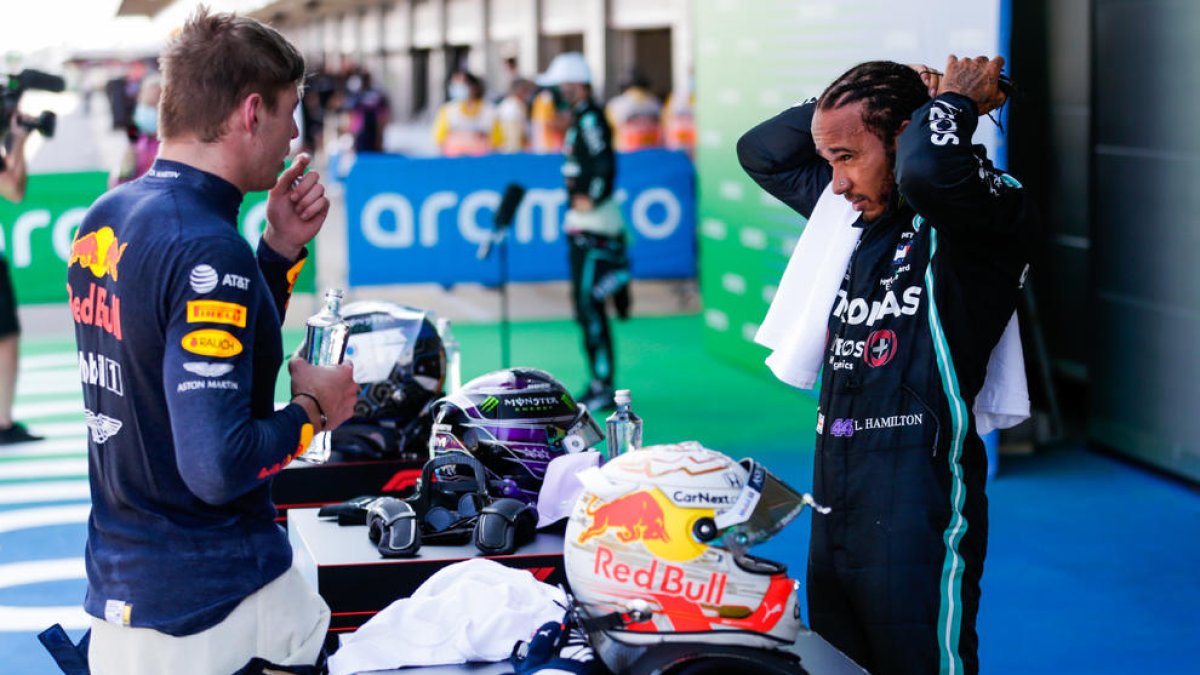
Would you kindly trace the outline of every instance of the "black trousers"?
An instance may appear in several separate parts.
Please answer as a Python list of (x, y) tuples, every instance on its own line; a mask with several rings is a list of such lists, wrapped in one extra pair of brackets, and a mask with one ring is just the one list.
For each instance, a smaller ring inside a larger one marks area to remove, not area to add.
[(874, 675), (977, 674), (979, 669), (976, 624), (987, 539), (986, 455), (979, 437), (971, 431), (957, 462), (925, 445), (865, 449), (825, 444), (817, 450), (814, 466), (814, 496), (824, 505), (835, 505), (829, 516), (814, 515), (807, 579), (810, 627)]
[(20, 332), (16, 301), (7, 263), (4, 257), (0, 255), (0, 338)]
[(571, 287), (575, 319), (581, 327), (584, 347), (592, 380), (610, 387), (613, 383), (615, 368), (615, 356), (606, 305), (608, 299), (612, 297), (617, 314), (627, 318), (631, 303), (629, 289), (630, 272), (624, 237), (609, 237), (579, 232), (568, 237)]

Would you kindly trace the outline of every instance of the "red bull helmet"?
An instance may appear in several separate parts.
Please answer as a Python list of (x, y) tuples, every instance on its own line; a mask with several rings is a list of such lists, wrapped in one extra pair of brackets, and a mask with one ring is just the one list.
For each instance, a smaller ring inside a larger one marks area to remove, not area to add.
[(699, 643), (719, 647), (783, 648), (794, 642), (801, 626), (796, 582), (787, 576), (786, 566), (749, 555), (749, 548), (770, 538), (795, 518), (812, 499), (779, 481), (754, 460), (737, 461), (690, 441), (682, 444), (653, 446), (619, 456), (602, 467), (583, 471), (579, 477), (584, 487), (566, 528), (564, 547), (566, 574), (594, 648), (610, 670), (621, 673), (653, 646), (671, 643)]
[(531, 368), (509, 368), (480, 376), (465, 384), (457, 391), (434, 403), (430, 452), (432, 456), (455, 450), (468, 452), (479, 458), (489, 473), (490, 491), (496, 496), (511, 497), (535, 504), (549, 461), (568, 453), (584, 451), (605, 438), (586, 407), (576, 402), (557, 379), (545, 371)]

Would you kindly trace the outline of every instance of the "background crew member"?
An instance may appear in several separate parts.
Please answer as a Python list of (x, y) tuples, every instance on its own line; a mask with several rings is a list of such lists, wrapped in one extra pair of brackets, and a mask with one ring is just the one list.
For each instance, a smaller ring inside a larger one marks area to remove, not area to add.
[[(284, 355), (280, 327), (294, 281), (307, 256), (305, 246), (322, 226), (330, 205), (314, 172), (301, 177), (310, 159), (304, 155), (280, 175), (291, 140), (299, 134), (293, 118), (305, 65), (297, 50), (274, 30), (254, 20), (200, 9), (189, 19), (161, 56), (160, 157), (145, 175), (102, 196), (88, 212), (72, 246), (67, 279), (79, 353), (96, 375), (84, 380), (92, 508), (88, 523), (86, 610), (92, 617), (89, 659), (93, 674), (232, 673), (257, 657), (281, 667), (311, 666), (319, 659), (329, 619), (328, 607), (292, 566), (292, 550), (271, 502), (271, 479), (303, 449), (315, 430), (334, 428), (352, 414), (356, 391), (350, 365), (320, 369), (295, 358), (290, 362), (292, 402), (275, 411), (275, 382)], [(238, 232), (237, 215), (244, 193), (268, 189), (267, 225), (255, 254)]]
[(834, 511), (813, 521), (807, 588), (810, 618), (813, 629), (875, 675), (899, 673), (978, 673), (976, 621), (987, 540), (986, 458), (971, 406), (985, 379), (988, 360), (1016, 307), (1036, 225), (1030, 200), (1014, 178), (996, 168), (971, 141), (979, 116), (999, 107), (1005, 99), (998, 87), (1002, 58), (949, 59), (944, 77), (891, 62), (864, 63), (841, 75), (816, 101), (796, 106), (750, 130), (737, 144), (741, 165), (760, 185), (808, 218), (827, 185), (862, 214), (854, 226), (862, 230), (829, 319), (817, 425), (813, 496)]
[(575, 318), (581, 326), (591, 377), (588, 387), (577, 399), (593, 410), (613, 407), (615, 363), (613, 345), (606, 308), (607, 298), (612, 297), (618, 313), (623, 318), (628, 316), (630, 301), (628, 286), (630, 278), (623, 219), (613, 196), (616, 165), (612, 142), (612, 131), (601, 108), (592, 99), (590, 71), (581, 53), (570, 52), (556, 56), (545, 74), (537, 80), (540, 86), (558, 86), (564, 98), (571, 106), (572, 117), (564, 141), (565, 160), (562, 169), (570, 202), (564, 225), (568, 239)]
[[(13, 420), (13, 409), (19, 360), (19, 347), (20, 329), (16, 300), (6, 258), (0, 254), (0, 446), (43, 439), (30, 433), (23, 426)], [(0, 124), (11, 126), (6, 140), (12, 145), (0, 154), (0, 197), (17, 204), (24, 199), (27, 183), (27, 171), (24, 150), (29, 131), (17, 122), (17, 114), (9, 120), (0, 120)]]

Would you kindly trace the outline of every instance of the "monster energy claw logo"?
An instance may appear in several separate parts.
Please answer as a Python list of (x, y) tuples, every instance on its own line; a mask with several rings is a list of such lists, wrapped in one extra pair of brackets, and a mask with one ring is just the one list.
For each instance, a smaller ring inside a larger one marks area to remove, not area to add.
[(481, 411), (485, 413), (492, 412), (499, 405), (500, 400), (493, 396), (489, 396), (483, 401), (478, 406)]

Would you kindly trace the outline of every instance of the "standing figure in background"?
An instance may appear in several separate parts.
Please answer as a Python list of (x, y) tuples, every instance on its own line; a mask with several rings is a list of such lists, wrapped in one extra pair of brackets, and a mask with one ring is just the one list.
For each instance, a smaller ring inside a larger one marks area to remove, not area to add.
[[(13, 421), (13, 413), (19, 357), (20, 326), (15, 295), (5, 255), (0, 254), (0, 446), (11, 444), (42, 440), (40, 436), (33, 435), (22, 425)], [(0, 135), (10, 146), (0, 149), (0, 198), (16, 203), (24, 200), (27, 184), (25, 145), (29, 131), (19, 124), (15, 113), (12, 118), (7, 120), (0, 119), (0, 124), (9, 126), (9, 133)]]
[(363, 71), (349, 76), (346, 83), (347, 97), (344, 104), (350, 118), (350, 131), (354, 139), (354, 148), (356, 153), (371, 152), (382, 152), (384, 148), (384, 133), (390, 121), (391, 110), (389, 100), (383, 92), (373, 87), (370, 72)]
[(614, 144), (617, 151), (626, 152), (662, 146), (662, 132), (661, 123), (662, 105), (659, 99), (649, 88), (649, 82), (641, 72), (634, 67), (621, 86), (621, 93), (609, 101), (605, 108), (606, 115), (614, 131)]
[(519, 77), (513, 83), (509, 93), (499, 103), (496, 111), (499, 129), (499, 137), (495, 150), (504, 153), (524, 152), (528, 149), (530, 138), (530, 118), (529, 113), (530, 99), (535, 89), (534, 82)]
[(580, 52), (571, 52), (557, 55), (545, 73), (538, 78), (538, 85), (559, 87), (563, 97), (571, 106), (571, 121), (564, 138), (565, 159), (562, 168), (570, 203), (564, 224), (568, 239), (574, 312), (581, 329), (591, 377), (588, 387), (576, 398), (592, 410), (613, 409), (615, 366), (613, 342), (607, 314), (607, 299), (612, 298), (619, 316), (627, 319), (630, 307), (629, 281), (630, 276), (623, 217), (613, 197), (616, 168), (611, 129), (602, 111), (592, 98), (590, 70)]
[(134, 179), (144, 174), (154, 162), (159, 148), (158, 129), (158, 105), (161, 94), (161, 81), (157, 75), (148, 75), (141, 80), (137, 103), (134, 109), (132, 123), (127, 130), (130, 143), (123, 156), (120, 164), (110, 178), (110, 188)]
[(571, 118), (570, 108), (557, 87), (545, 87), (536, 93), (531, 104), (530, 115), (530, 150), (535, 153), (549, 154), (562, 152), (564, 135)]
[(694, 101), (695, 95), (693, 83), (690, 78), (688, 82), (671, 93), (663, 106), (662, 117), (664, 144), (667, 148), (686, 151), (689, 155), (694, 156), (696, 137), (696, 130), (694, 110)]
[(446, 157), (479, 156), (490, 154), (499, 141), (500, 131), (495, 108), (484, 99), (483, 82), (469, 71), (459, 70), (452, 74), (447, 87), (448, 101), (442, 105), (438, 112), (434, 127), (434, 139), (442, 155)]

